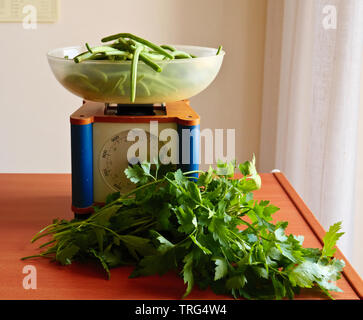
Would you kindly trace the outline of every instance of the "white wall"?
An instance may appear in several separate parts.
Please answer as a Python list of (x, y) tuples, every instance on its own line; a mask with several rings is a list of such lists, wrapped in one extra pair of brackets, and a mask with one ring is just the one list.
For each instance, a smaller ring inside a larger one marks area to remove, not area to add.
[(82, 44), (86, 41), (96, 45), (103, 36), (119, 32), (129, 32), (140, 35), (158, 43), (174, 43), (216, 47), (221, 43), (227, 52), (220, 74), (212, 85), (205, 91), (191, 100), (192, 105), (201, 116), (203, 128), (236, 128), (236, 152), (237, 160), (244, 161), (254, 153), (258, 155), (263, 67), (263, 53), (266, 0), (260, 0), (184, 0), (124, 1), (116, 0), (96, 1), (76, 0), (60, 0), (60, 20), (54, 24), (38, 24), (38, 30), (24, 30), (21, 24), (10, 24), (0, 23), (1, 48), (0, 53), (1, 68), (0, 73), (0, 172), (70, 172), (70, 146), (69, 115), (80, 106), (82, 100), (68, 92), (59, 85), (51, 73), (45, 55), (48, 50), (58, 47)]

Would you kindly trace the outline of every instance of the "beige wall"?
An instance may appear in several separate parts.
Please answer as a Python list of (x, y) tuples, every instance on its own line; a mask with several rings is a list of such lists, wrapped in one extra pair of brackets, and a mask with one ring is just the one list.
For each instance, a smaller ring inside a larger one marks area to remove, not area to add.
[(81, 44), (87, 41), (95, 45), (102, 36), (118, 32), (131, 32), (161, 43), (174, 43), (216, 47), (222, 43), (227, 53), (220, 74), (209, 88), (191, 100), (193, 106), (201, 116), (203, 128), (236, 128), (236, 159), (243, 162), (255, 152), (258, 157), (263, 69), (263, 55), (266, 0), (260, 0), (186, 0), (122, 1), (118, 0), (96, 1), (76, 0), (78, 1), (62, 0), (60, 4), (60, 20), (54, 24), (39, 24), (37, 30), (24, 30), (21, 24), (0, 24), (0, 35), (2, 42), (0, 53), (2, 64), (0, 75), (0, 106), (1, 110), (0, 125), (0, 172), (70, 172), (70, 148), (69, 115), (82, 104), (79, 98), (69, 93), (58, 84), (48, 67), (45, 55), (50, 48)]

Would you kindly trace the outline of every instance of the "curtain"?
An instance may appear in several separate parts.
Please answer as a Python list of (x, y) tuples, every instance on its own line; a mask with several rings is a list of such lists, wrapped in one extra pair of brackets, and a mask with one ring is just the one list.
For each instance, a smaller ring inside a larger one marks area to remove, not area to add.
[(264, 80), (259, 171), (278, 169), (284, 173), (326, 230), (331, 224), (342, 220), (344, 235), (339, 242), (338, 246), (349, 260), (354, 260), (353, 253), (355, 203), (356, 167), (360, 89), (363, 54), (363, 0), (269, 0), (267, 11)]

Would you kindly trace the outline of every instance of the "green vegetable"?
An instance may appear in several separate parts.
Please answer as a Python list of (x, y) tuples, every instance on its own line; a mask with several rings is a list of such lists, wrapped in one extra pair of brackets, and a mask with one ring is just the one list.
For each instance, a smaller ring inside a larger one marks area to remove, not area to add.
[(94, 53), (90, 47), (88, 43), (85, 43), (85, 45), (87, 49), (91, 54)]
[(136, 93), (136, 88), (137, 72), (137, 68), (139, 57), (140, 54), (143, 48), (142, 46), (137, 46), (133, 54), (132, 62), (131, 67), (130, 87), (131, 89), (131, 97), (130, 99), (132, 102), (135, 101)]
[(155, 44), (154, 44), (147, 40), (132, 34), (128, 33), (119, 33), (119, 34), (108, 36), (101, 39), (101, 42), (107, 42), (121, 38), (126, 38), (131, 39), (141, 44), (143, 44), (157, 52), (165, 56), (170, 59), (174, 59), (173, 55), (172, 55), (161, 47)]
[[(251, 299), (281, 299), (286, 297), (292, 299), (301, 288), (317, 288), (330, 297), (330, 291), (341, 291), (334, 283), (340, 278), (344, 262), (333, 257), (335, 244), (340, 237), (340, 223), (333, 225), (325, 235), (323, 250), (303, 247), (303, 237), (285, 233), (288, 223), (283, 221), (272, 223), (272, 215), (279, 209), (268, 201), (254, 201), (252, 192), (262, 185), (253, 160), (238, 166), (234, 163), (218, 163), (217, 169), (209, 168), (207, 172), (198, 171), (200, 178), (193, 180), (187, 177), (193, 172), (184, 173), (167, 166), (153, 165), (146, 162), (126, 169), (125, 174), (137, 187), (127, 194), (110, 194), (104, 207), (95, 208), (95, 213), (85, 220), (56, 220), (33, 237), (32, 242), (48, 237), (43, 245), (44, 251), (38, 255), (23, 258), (45, 257), (54, 259), (64, 265), (85, 259), (98, 260), (109, 277), (111, 268), (130, 264), (136, 266), (130, 277), (146, 276), (156, 274), (162, 275), (171, 270), (178, 270), (186, 285), (185, 297), (190, 293), (195, 285), (203, 289), (210, 287), (216, 293)], [(230, 178), (237, 166), (244, 177), (240, 179)]]
[(330, 227), (328, 232), (325, 235), (323, 239), (324, 245), (323, 251), (322, 253), (324, 256), (331, 257), (333, 256), (336, 250), (334, 247), (337, 241), (344, 233), (338, 233), (338, 232), (341, 228), (341, 222), (338, 222)]
[(77, 63), (79, 63), (86, 60), (92, 59), (97, 55), (92, 53), (88, 51), (83, 53), (82, 53), (73, 58), (73, 60)]
[(173, 47), (169, 45), (161, 45), (160, 47), (164, 49), (166, 49), (172, 52), (177, 50)]

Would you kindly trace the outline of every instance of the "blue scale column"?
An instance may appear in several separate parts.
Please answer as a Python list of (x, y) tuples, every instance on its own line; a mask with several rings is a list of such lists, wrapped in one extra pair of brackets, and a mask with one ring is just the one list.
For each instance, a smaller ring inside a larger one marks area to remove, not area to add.
[(72, 205), (77, 208), (86, 208), (93, 205), (93, 123), (80, 125), (75, 124), (71, 124), (71, 153), (72, 161), (71, 159), (72, 167)]
[[(195, 125), (189, 126), (178, 124), (177, 128), (179, 137), (179, 163), (178, 167), (184, 172), (199, 170), (199, 161), (200, 139), (200, 125)], [(183, 137), (183, 130), (189, 130), (189, 136), (184, 133), (184, 140)], [(198, 176), (198, 172), (189, 176), (197, 178)]]

